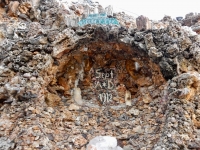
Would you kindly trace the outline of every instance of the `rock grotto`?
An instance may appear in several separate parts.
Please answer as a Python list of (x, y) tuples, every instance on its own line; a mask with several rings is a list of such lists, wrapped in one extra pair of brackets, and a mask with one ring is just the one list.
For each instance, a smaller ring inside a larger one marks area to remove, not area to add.
[[(55, 0), (30, 0), (24, 1), (0, 0), (0, 150), (78, 150), (92, 150), (91, 145), (100, 136), (106, 139), (111, 136), (110, 140), (115, 142), (113, 150), (185, 150), (189, 149), (200, 150), (200, 105), (199, 101), (200, 87), (200, 36), (184, 25), (166, 15), (160, 22), (150, 22), (148, 18), (141, 16), (136, 19), (123, 13), (113, 13), (111, 5), (104, 9), (99, 3), (85, 0), (71, 3), (66, 2), (60, 3)], [(100, 13), (106, 13), (108, 17), (117, 19), (120, 25), (92, 25), (78, 26), (78, 22), (83, 18), (96, 11)]]

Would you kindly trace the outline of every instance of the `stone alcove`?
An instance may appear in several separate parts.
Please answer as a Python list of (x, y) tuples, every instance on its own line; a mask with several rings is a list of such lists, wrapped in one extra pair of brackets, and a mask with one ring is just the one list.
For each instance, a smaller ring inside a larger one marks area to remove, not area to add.
[(123, 104), (130, 106), (134, 103), (134, 99), (140, 100), (144, 103), (150, 103), (153, 97), (150, 91), (162, 85), (164, 85), (165, 81), (158, 65), (152, 62), (145, 52), (138, 49), (139, 48), (134, 48), (127, 44), (118, 42), (109, 42), (101, 40), (90, 42), (83, 44), (67, 53), (63, 53), (62, 57), (57, 60), (56, 78), (50, 83), (50, 87), (51, 86), (57, 85), (63, 88), (61, 91), (61, 95), (64, 95), (68, 100), (72, 100), (76, 101), (80, 105), (84, 104), (91, 105), (104, 105), (115, 106)]

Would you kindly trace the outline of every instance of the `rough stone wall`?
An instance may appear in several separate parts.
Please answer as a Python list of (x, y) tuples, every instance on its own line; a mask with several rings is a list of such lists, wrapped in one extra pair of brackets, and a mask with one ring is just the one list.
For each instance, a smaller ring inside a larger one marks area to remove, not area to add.
[[(199, 62), (200, 44), (198, 35), (193, 35), (168, 17), (163, 18), (166, 28), (141, 31), (126, 27), (89, 25), (82, 27), (70, 27), (64, 18), (67, 10), (54, 1), (37, 0), (25, 2), (7, 1), (1, 6), (0, 43), (0, 134), (0, 149), (44, 149), (81, 149), (85, 149), (88, 142), (93, 138), (100, 135), (108, 135), (116, 137), (118, 141), (118, 145), (125, 149), (153, 149), (157, 150), (164, 149), (200, 149), (200, 135), (199, 80)], [(114, 84), (113, 99), (105, 102), (100, 100), (98, 96), (99, 92), (95, 87), (95, 70), (100, 68), (114, 69), (115, 76), (111, 79)], [(4, 8), (8, 4), (8, 11)]]

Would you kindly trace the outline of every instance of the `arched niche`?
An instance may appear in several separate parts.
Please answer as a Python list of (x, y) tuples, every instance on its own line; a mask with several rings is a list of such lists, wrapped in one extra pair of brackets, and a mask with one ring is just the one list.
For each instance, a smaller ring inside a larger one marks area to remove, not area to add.
[(123, 43), (113, 42), (108, 42), (100, 40), (92, 42), (83, 44), (78, 47), (70, 52), (63, 54), (61, 58), (57, 60), (57, 71), (55, 79), (50, 85), (57, 85), (62, 87), (63, 89), (60, 94), (64, 96), (69, 100), (73, 100), (79, 104), (98, 105), (107, 105), (114, 106), (124, 104), (131, 106), (135, 97), (140, 97), (139, 99), (143, 99), (141, 95), (145, 97), (147, 103), (151, 101), (153, 96), (148, 92), (144, 92), (145, 88), (152, 87), (150, 86), (158, 87), (164, 84), (165, 80), (162, 75), (159, 66), (151, 61), (149, 57), (145, 53), (145, 52), (131, 46)]

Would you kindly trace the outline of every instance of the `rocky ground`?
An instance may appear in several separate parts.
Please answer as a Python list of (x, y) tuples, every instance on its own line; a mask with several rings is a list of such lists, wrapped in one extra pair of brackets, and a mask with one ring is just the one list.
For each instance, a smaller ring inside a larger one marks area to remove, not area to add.
[[(112, 13), (111, 7), (104, 9), (100, 4), (89, 1), (80, 1), (76, 3), (59, 3), (53, 0), (32, 0), (26, 2), (18, 1), (7, 1), (1, 0), (0, 17), (0, 116), (0, 150), (31, 150), (36, 149), (49, 150), (60, 149), (85, 150), (90, 140), (98, 136), (111, 136), (116, 137), (118, 146), (126, 150), (163, 150), (200, 149), (200, 113), (199, 98), (200, 76), (199, 72), (200, 42), (199, 36), (188, 27), (184, 27), (178, 22), (166, 16), (159, 22), (150, 24), (148, 19), (143, 16), (136, 19), (123, 13)], [(78, 20), (97, 10), (106, 13), (119, 20), (120, 26), (112, 25), (108, 26), (102, 25), (87, 25), (83, 27), (77, 27)]]

